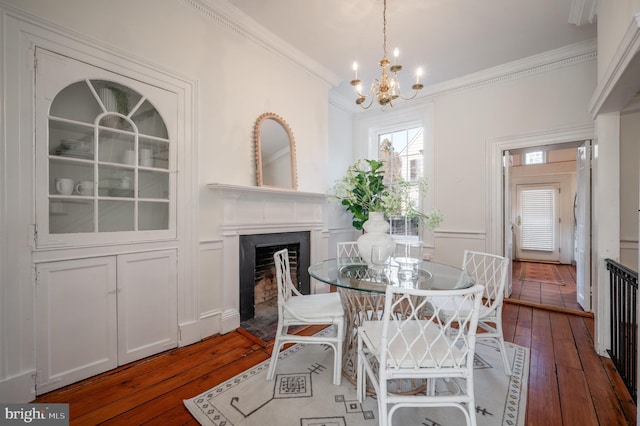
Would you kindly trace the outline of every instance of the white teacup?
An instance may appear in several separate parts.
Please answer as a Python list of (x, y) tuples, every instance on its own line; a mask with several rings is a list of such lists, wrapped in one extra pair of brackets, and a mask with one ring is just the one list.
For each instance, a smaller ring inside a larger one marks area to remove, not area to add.
[(75, 186), (75, 190), (78, 194), (88, 196), (90, 196), (94, 194), (94, 185), (93, 181), (81, 181)]
[(60, 194), (66, 195), (70, 195), (73, 193), (74, 187), (74, 183), (73, 179), (67, 178), (56, 178), (55, 183), (56, 191)]

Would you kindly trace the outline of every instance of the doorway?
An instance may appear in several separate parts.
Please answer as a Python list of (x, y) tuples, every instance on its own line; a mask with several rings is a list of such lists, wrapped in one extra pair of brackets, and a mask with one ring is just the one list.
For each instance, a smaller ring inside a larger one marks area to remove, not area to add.
[[(566, 148), (577, 148), (593, 138), (595, 131), (593, 122), (559, 129), (551, 129), (533, 133), (489, 139), (486, 146), (489, 170), (489, 181), (488, 194), (489, 200), (487, 248), (491, 252), (503, 254), (510, 259), (516, 258), (514, 237), (515, 217), (512, 215), (515, 195), (511, 196), (510, 156), (504, 154), (541, 147), (548, 151)], [(576, 263), (576, 279), (578, 287), (582, 282), (582, 291), (585, 296), (585, 301), (590, 302), (591, 295), (590, 244), (590, 200), (582, 195), (579, 205), (583, 207), (581, 212), (579, 208), (574, 211), (573, 199), (571, 200), (569, 213), (564, 212), (562, 220), (565, 225), (569, 223), (572, 228), (577, 228), (574, 217), (580, 217), (582, 253), (576, 254), (575, 249), (579, 246), (575, 241), (577, 232), (570, 232), (571, 243), (570, 249), (561, 251), (561, 263), (565, 262), (563, 256), (569, 256), (568, 264)], [(576, 193), (588, 196), (591, 190), (590, 170), (589, 163), (591, 157), (587, 156), (588, 161), (582, 163), (584, 173), (577, 172), (575, 164), (572, 169), (575, 175), (572, 189), (582, 182)], [(505, 294), (506, 299), (513, 293), (512, 281)], [(591, 307), (587, 304), (586, 312), (591, 312)], [(585, 153), (590, 153), (590, 149), (585, 149)], [(577, 194), (571, 193), (572, 198)], [(509, 276), (513, 276), (511, 270)]]
[[(584, 238), (578, 238), (578, 233), (586, 231), (584, 227), (580, 227), (577, 212), (586, 210), (577, 208), (577, 204), (585, 202), (578, 195), (585, 186), (590, 189), (590, 183), (580, 182), (586, 178), (579, 170), (583, 165), (581, 158), (584, 142), (570, 142), (545, 146), (533, 146), (504, 152), (509, 170), (504, 176), (505, 222), (512, 226), (505, 226), (505, 232), (512, 242), (509, 254), (513, 261), (511, 293), (507, 296), (514, 300), (522, 300), (552, 307), (582, 311), (589, 310), (590, 293), (585, 292), (587, 278), (575, 270), (585, 267), (578, 254), (585, 256)], [(529, 165), (525, 159), (532, 153), (542, 153), (543, 161)], [(582, 286), (576, 285), (582, 280)]]

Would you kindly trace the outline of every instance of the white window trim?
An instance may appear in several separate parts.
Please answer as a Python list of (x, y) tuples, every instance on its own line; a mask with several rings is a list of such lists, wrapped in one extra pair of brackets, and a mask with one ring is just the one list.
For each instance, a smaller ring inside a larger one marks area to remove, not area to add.
[[(354, 135), (355, 144), (354, 149), (354, 158), (377, 158), (378, 146), (377, 136), (381, 133), (387, 132), (393, 129), (423, 126), (423, 140), (424, 146), (423, 157), (424, 177), (428, 180), (429, 190), (423, 200), (423, 210), (429, 211), (436, 207), (435, 202), (434, 189), (436, 185), (434, 173), (434, 106), (432, 102), (428, 102), (409, 107), (401, 107), (397, 109), (382, 111), (378, 110), (360, 114), (355, 118)], [(422, 229), (420, 237), (426, 249), (434, 249), (434, 231)]]

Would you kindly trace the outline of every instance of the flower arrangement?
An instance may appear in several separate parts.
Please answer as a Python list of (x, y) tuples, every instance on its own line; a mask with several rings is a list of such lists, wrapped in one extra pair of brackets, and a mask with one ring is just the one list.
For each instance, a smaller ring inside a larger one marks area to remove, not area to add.
[[(436, 228), (442, 220), (441, 212), (433, 211), (426, 214), (420, 211), (411, 201), (410, 195), (413, 188), (410, 182), (396, 176), (392, 182), (387, 182), (385, 174), (385, 164), (380, 161), (368, 159), (366, 160), (358, 160), (350, 165), (345, 176), (337, 181), (329, 194), (330, 198), (340, 201), (353, 216), (352, 224), (356, 229), (361, 230), (364, 222), (368, 220), (369, 212), (383, 212), (387, 217), (402, 216), (419, 219), (420, 224), (430, 229)], [(418, 192), (420, 197), (424, 196), (428, 188), (426, 180), (421, 178), (418, 183)]]

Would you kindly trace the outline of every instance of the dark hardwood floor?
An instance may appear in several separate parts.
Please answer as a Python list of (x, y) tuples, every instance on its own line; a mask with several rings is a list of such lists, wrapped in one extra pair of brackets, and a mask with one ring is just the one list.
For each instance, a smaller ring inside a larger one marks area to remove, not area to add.
[(579, 312), (584, 312), (581, 306), (577, 303), (576, 286), (576, 267), (572, 265), (560, 264), (551, 266), (556, 267), (562, 282), (557, 283), (541, 281), (533, 279), (527, 279), (521, 273), (521, 269), (526, 262), (514, 260), (512, 264), (512, 293), (510, 297), (511, 301), (520, 301), (527, 304), (540, 305), (551, 308), (563, 309)]
[[(198, 394), (269, 358), (272, 347), (240, 329), (225, 335), (208, 338), (199, 343), (159, 354), (41, 396), (34, 402), (43, 403), (65, 402), (70, 404), (71, 425), (198, 425), (181, 402)], [(593, 348), (593, 318), (550, 311), (507, 303), (504, 312), (504, 326), (507, 340), (531, 349), (531, 355), (526, 425), (636, 425), (636, 408), (610, 359), (597, 356)], [(314, 333), (318, 328), (302, 328), (301, 333)]]
[[(519, 265), (514, 262), (514, 291), (520, 298), (511, 298), (505, 305), (503, 322), (506, 340), (530, 348), (531, 356), (526, 421), (526, 425), (636, 425), (636, 407), (610, 359), (598, 356), (593, 348), (594, 322), (592, 315), (577, 310), (571, 313), (575, 306), (566, 305), (561, 286), (520, 280)], [(183, 405), (183, 400), (194, 396), (269, 358), (273, 344), (266, 343), (243, 330), (239, 329), (222, 336), (213, 336), (193, 345), (168, 351), (116, 369), (41, 396), (33, 402), (44, 403), (64, 402), (70, 404), (70, 425), (198, 425)], [(300, 328), (299, 333), (312, 334), (320, 328)], [(571, 270), (569, 266), (562, 272), (566, 282), (571, 279)], [(550, 309), (538, 308), (546, 304)], [(575, 292), (575, 271), (573, 278)]]

